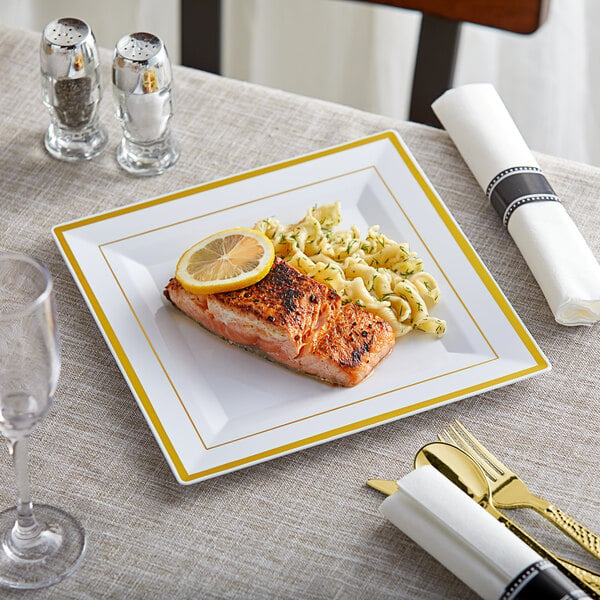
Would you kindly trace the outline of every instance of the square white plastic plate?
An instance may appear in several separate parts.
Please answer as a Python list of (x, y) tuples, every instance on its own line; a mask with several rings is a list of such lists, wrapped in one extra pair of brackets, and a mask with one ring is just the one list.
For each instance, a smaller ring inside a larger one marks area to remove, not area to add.
[[(396, 132), (384, 133), (55, 227), (53, 233), (57, 244), (178, 481), (187, 485), (501, 386), (549, 369), (549, 364)], [(334, 387), (272, 363), (212, 335), (170, 305), (162, 293), (183, 251), (210, 233), (236, 226), (252, 227), (259, 219), (272, 215), (288, 224), (302, 219), (309, 206), (341, 201), (344, 227), (357, 225), (364, 236), (370, 225), (379, 224), (388, 238), (409, 243), (439, 283), (443, 297), (431, 314), (447, 321), (447, 333), (440, 339), (416, 332), (398, 340), (395, 348), (367, 380), (353, 388)]]

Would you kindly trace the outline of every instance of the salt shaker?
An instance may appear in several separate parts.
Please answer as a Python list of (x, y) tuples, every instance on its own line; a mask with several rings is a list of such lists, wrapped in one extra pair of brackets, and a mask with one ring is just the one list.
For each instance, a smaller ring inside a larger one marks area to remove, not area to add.
[(171, 134), (169, 123), (173, 114), (172, 85), (173, 78), (171, 66), (165, 46), (161, 39), (151, 33), (140, 32), (127, 35), (120, 39), (116, 45), (113, 62), (113, 88), (117, 117), (123, 129), (123, 137), (117, 151), (117, 161), (124, 170), (137, 175), (156, 175), (164, 172), (175, 164), (179, 156), (179, 149)]
[(106, 145), (108, 139), (106, 131), (99, 121), (99, 106), (101, 98), (100, 65), (96, 42), (90, 26), (84, 20), (73, 18), (60, 18), (47, 24), (42, 33), (40, 56), (43, 101), (50, 114), (51, 122), (46, 132), (44, 142), (49, 153), (57, 158), (70, 161), (90, 159), (100, 153)]

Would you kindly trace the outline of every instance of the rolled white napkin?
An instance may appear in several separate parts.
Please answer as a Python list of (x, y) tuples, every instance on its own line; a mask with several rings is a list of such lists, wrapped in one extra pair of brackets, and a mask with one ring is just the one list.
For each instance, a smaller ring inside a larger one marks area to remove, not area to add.
[(470, 84), (447, 91), (431, 105), (480, 185), (498, 212), (537, 281), (558, 323), (565, 325), (590, 325), (600, 320), (600, 265), (578, 229), (556, 196), (492, 84)]
[(547, 600), (574, 598), (589, 598), (551, 563), (542, 558), (432, 466), (423, 466), (398, 481), (399, 490), (384, 500), (380, 508), (381, 513), (485, 600), (504, 600), (532, 598), (543, 598)]

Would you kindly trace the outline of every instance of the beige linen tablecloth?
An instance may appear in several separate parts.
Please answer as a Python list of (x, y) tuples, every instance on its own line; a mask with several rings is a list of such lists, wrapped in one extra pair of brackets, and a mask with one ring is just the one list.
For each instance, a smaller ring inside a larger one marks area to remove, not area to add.
[[(181, 159), (173, 171), (156, 178), (131, 178), (117, 167), (113, 154), (121, 133), (113, 114), (110, 86), (110, 52), (102, 52), (105, 94), (101, 116), (111, 138), (106, 153), (86, 164), (68, 164), (53, 159), (44, 151), (42, 137), (49, 120), (41, 101), (37, 35), (0, 27), (0, 173), (0, 248), (26, 252), (44, 261), (54, 276), (63, 361), (56, 402), (49, 417), (33, 436), (31, 455), (34, 500), (61, 506), (80, 517), (89, 535), (89, 548), (83, 567), (69, 579), (49, 589), (25, 594), (2, 592), (5, 598), (144, 598), (330, 598), (473, 599), (472, 592), (377, 513), (383, 497), (363, 484), (368, 476), (400, 477), (410, 471), (415, 451), (458, 417), (528, 481), (533, 489), (600, 533), (600, 391), (600, 347), (598, 326), (569, 328), (557, 325), (518, 252), (445, 132), (378, 116), (340, 106), (182, 68), (176, 68), (174, 132), (182, 147)], [(400, 133), (507, 296), (552, 363), (553, 371), (491, 392), (188, 487), (178, 485), (50, 236), (53, 225), (337, 144), (390, 128)], [(597, 256), (600, 252), (600, 173), (598, 169), (546, 156), (536, 157)], [(540, 519), (520, 514), (517, 518), (548, 543), (577, 558), (587, 560)], [(0, 455), (0, 506), (12, 505), (14, 493), (12, 470), (7, 452)]]

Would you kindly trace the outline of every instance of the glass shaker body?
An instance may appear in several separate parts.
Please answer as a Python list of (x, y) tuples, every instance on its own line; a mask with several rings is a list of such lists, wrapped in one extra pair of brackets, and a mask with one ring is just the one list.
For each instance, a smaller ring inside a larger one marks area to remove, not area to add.
[(126, 171), (139, 175), (157, 175), (171, 168), (179, 157), (178, 147), (171, 135), (170, 122), (173, 112), (172, 89), (172, 70), (165, 47), (160, 39), (150, 33), (135, 33), (124, 37), (117, 43), (113, 63), (113, 92), (116, 109), (116, 115), (122, 127), (123, 137), (117, 151), (117, 161)]
[(45, 27), (42, 37), (40, 52), (42, 83), (42, 99), (50, 115), (51, 121), (45, 135), (45, 146), (49, 153), (60, 159), (73, 161), (90, 159), (100, 153), (106, 145), (108, 139), (106, 131), (99, 121), (99, 106), (101, 98), (100, 65), (94, 37), (89, 25), (80, 19), (62, 18), (51, 22)]

